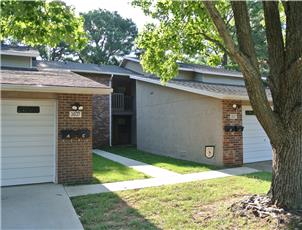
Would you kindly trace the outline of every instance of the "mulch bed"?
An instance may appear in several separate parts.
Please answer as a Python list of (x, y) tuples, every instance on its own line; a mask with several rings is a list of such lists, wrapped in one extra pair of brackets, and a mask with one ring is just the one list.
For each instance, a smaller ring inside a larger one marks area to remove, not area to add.
[(245, 196), (243, 199), (232, 204), (229, 209), (236, 215), (241, 217), (254, 218), (259, 218), (267, 220), (269, 222), (273, 221), (277, 223), (278, 226), (290, 226), (294, 229), (302, 229), (302, 210), (298, 211), (289, 211), (282, 208), (278, 208), (277, 206), (273, 204), (268, 196), (253, 195), (251, 196)]

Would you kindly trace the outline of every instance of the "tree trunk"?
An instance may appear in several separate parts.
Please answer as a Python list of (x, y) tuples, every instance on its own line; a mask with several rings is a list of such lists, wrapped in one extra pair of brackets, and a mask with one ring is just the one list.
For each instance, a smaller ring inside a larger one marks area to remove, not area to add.
[[(293, 130), (283, 134), (283, 143), (275, 147), (273, 153), (273, 168), (272, 181), (271, 188), (269, 194), (273, 202), (277, 205), (285, 208), (297, 210), (298, 209), (302, 209), (302, 124), (296, 124), (299, 126)], [(302, 123), (298, 120), (297, 123)]]

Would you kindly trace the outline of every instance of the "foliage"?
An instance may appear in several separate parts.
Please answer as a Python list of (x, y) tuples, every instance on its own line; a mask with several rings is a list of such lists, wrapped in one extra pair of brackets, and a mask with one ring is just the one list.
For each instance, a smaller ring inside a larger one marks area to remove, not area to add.
[(131, 19), (125, 19), (120, 16), (117, 12), (110, 12), (106, 10), (99, 9), (82, 14), (84, 18), (84, 24), (85, 30), (89, 36), (89, 40), (88, 44), (83, 51), (81, 51), (80, 55), (83, 60), (88, 63), (105, 64), (115, 64), (125, 55), (130, 53), (132, 49), (135, 37), (137, 36), (137, 27)]
[[(200, 54), (202, 50), (211, 53), (207, 44), (209, 41), (225, 50), (228, 54), (238, 65), (243, 75), (248, 96), (253, 109), (258, 120), (269, 137), (273, 150), (273, 177), (270, 192), (272, 202), (281, 207), (294, 210), (302, 208), (302, 183), (300, 179), (302, 175), (301, 165), (302, 159), (301, 145), (302, 129), (302, 76), (302, 3), (298, 1), (264, 1), (260, 3), (243, 1), (208, 1), (134, 0), (134, 4), (143, 8), (146, 13), (159, 20), (159, 25), (148, 25), (138, 39), (138, 46), (145, 51), (142, 57), (142, 63), (145, 70), (159, 76), (163, 83), (177, 75), (177, 61)], [(263, 83), (261, 71), (267, 70), (267, 90)], [(230, 9), (233, 15), (229, 21), (230, 13)]]
[[(200, 1), (173, 1), (165, 0), (161, 1), (141, 0), (133, 0), (133, 4), (142, 8), (147, 15), (159, 20), (159, 25), (150, 24), (145, 26), (145, 30), (139, 35), (137, 42), (138, 47), (146, 51), (142, 59), (142, 63), (146, 70), (161, 76), (163, 81), (171, 79), (171, 77), (176, 75), (177, 69), (176, 60), (214, 66), (223, 66), (230, 69), (235, 69), (239, 70), (238, 65), (230, 58), (226, 49), (210, 18), (208, 16), (205, 9)], [(257, 1), (248, 2), (253, 30), (253, 37), (256, 44), (256, 51), (258, 55), (261, 66), (261, 72), (267, 73), (267, 59), (266, 40), (263, 15), (262, 3)], [(229, 3), (224, 1), (218, 1), (217, 6), (229, 30), (233, 35), (234, 40), (236, 40), (233, 13)], [(154, 65), (151, 63), (161, 63)]]
[(60, 1), (12, 1), (1, 1), (1, 33), (0, 37), (1, 41), (8, 39), (13, 39), (28, 45), (34, 46), (39, 45), (47, 45), (53, 48), (63, 41), (73, 49), (82, 49), (87, 40), (83, 27), (83, 22), (82, 17), (76, 16), (73, 8)]
[(111, 12), (100, 9), (81, 14), (84, 19), (84, 28), (88, 38), (88, 43), (86, 47), (79, 52), (72, 49), (69, 45), (62, 41), (58, 46), (51, 48), (44, 46), (40, 46), (39, 49), (42, 59), (56, 61), (67, 60), (85, 63), (104, 64), (117, 64), (122, 57), (132, 51), (134, 40), (137, 35), (137, 28), (132, 20), (123, 18), (116, 12)]

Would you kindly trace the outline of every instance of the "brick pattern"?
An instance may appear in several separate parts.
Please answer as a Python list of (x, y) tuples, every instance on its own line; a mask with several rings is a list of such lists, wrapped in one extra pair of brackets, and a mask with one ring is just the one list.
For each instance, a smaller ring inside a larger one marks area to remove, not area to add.
[[(60, 130), (65, 129), (82, 129), (86, 128), (92, 131), (92, 95), (63, 94), (59, 94), (57, 98), (58, 106), (58, 141), (57, 145), (58, 149), (57, 160), (57, 175), (58, 183), (63, 183), (86, 182), (92, 179), (92, 137), (90, 136), (89, 138), (81, 140), (62, 140), (60, 134)], [(84, 109), (82, 112), (82, 118), (69, 118), (69, 111), (71, 111), (71, 106), (74, 102), (83, 105)]]
[[(110, 115), (109, 112), (109, 95), (93, 95), (93, 148), (100, 148), (104, 146), (108, 146), (109, 144)], [(109, 75), (92, 74), (84, 73), (78, 73), (88, 78), (104, 85), (109, 86), (110, 79)]]
[[(242, 132), (239, 131), (235, 132), (228, 132), (224, 131), (223, 140), (223, 161), (224, 165), (231, 166), (235, 166), (242, 165), (243, 163), (243, 137)], [(229, 100), (223, 100), (222, 104), (223, 108), (223, 127), (227, 125), (242, 125), (242, 112), (241, 101)], [(237, 119), (230, 119), (230, 114), (237, 114)], [(235, 109), (233, 108), (233, 104), (235, 104), (239, 106), (239, 108)]]

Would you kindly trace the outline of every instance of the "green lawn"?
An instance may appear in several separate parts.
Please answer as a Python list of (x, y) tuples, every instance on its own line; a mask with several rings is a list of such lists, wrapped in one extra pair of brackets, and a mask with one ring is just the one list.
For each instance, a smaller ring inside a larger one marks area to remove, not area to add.
[(104, 148), (103, 150), (136, 160), (156, 166), (182, 174), (198, 172), (201, 172), (211, 170), (218, 169), (218, 167), (189, 161), (176, 159), (174, 158), (153, 154), (146, 152), (138, 150), (134, 147), (107, 147), (109, 148)]
[(267, 192), (270, 185), (271, 173), (260, 172), (244, 176), (236, 176), (203, 181), (136, 190), (124, 191), (116, 193), (108, 193), (76, 197), (72, 198), (72, 202), (78, 214), (85, 229), (192, 229), (281, 229), (282, 226), (276, 227), (274, 222), (267, 222), (267, 220), (261, 220), (254, 218), (248, 219), (244, 217), (234, 216), (228, 208), (234, 202), (240, 199), (245, 195), (250, 194), (263, 194)]
[(94, 177), (93, 183), (102, 183), (113, 182), (129, 180), (146, 178), (150, 178), (148, 176), (143, 174), (128, 167), (127, 167), (115, 162), (102, 157), (95, 154), (93, 154), (93, 179)]

